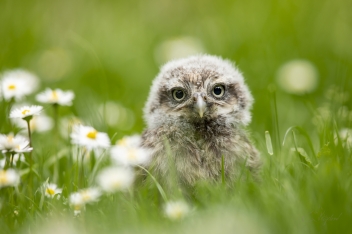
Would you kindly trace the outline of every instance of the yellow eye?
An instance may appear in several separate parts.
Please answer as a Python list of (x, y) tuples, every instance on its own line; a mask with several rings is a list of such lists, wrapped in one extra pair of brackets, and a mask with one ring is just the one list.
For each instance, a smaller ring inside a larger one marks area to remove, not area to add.
[(180, 101), (184, 99), (185, 97), (185, 92), (183, 90), (179, 89), (174, 89), (176, 90), (173, 90), (172, 94), (174, 99), (177, 101)]
[(223, 85), (216, 85), (213, 89), (213, 95), (217, 98), (219, 98), (223, 96), (225, 92), (225, 89)]

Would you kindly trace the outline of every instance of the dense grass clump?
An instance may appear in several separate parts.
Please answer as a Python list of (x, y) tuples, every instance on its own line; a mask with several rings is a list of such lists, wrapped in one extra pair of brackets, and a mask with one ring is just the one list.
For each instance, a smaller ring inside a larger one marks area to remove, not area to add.
[[(42, 112), (42, 106), (24, 106), (16, 109), (15, 98), (3, 99), (3, 116), (18, 117), (28, 128), (24, 131), (11, 121), (5, 122), (4, 129), (10, 129), (12, 133), (2, 135), (1, 144), (3, 155), (3, 168), (0, 173), (1, 215), (1, 226), (5, 232), (25, 232), (29, 229), (38, 232), (46, 232), (55, 227), (58, 232), (80, 232), (84, 231), (88, 233), (119, 231), (146, 233), (165, 232), (205, 232), (221, 230), (228, 232), (238, 229), (242, 232), (297, 233), (343, 232), (349, 229), (352, 199), (351, 195), (351, 129), (338, 127), (349, 123), (350, 112), (342, 103), (341, 96), (348, 94), (335, 87), (323, 106), (327, 110), (314, 113), (315, 133), (300, 126), (294, 126), (287, 129), (284, 135), (280, 137), (277, 130), (281, 127), (278, 121), (274, 121), (274, 131), (258, 134), (256, 140), (262, 154), (263, 165), (259, 181), (252, 178), (251, 173), (244, 168), (239, 179), (234, 184), (230, 184), (223, 178), (217, 183), (204, 181), (187, 190), (179, 186), (174, 178), (169, 178), (171, 185), (165, 187), (143, 166), (147, 161), (145, 152), (138, 148), (138, 136), (125, 137), (117, 141), (116, 145), (110, 146), (110, 139), (106, 133), (99, 132), (92, 127), (83, 125), (75, 116), (64, 127), (58, 110), (66, 108), (63, 103), (71, 106), (74, 96), (69, 92), (46, 89), (46, 93), (51, 92), (47, 99), (37, 97), (38, 101), (49, 105), (46, 109), (52, 108), (54, 126), (43, 133), (36, 131), (43, 122), (36, 119)], [(276, 91), (271, 89), (268, 93), (273, 97), (273, 118), (277, 119)], [(134, 180), (142, 171), (147, 177), (142, 181)], [(58, 101), (67, 94), (71, 94), (66, 103)], [(59, 127), (64, 130), (60, 136)], [(121, 163), (129, 167), (121, 167)], [(12, 142), (16, 146), (11, 148)]]

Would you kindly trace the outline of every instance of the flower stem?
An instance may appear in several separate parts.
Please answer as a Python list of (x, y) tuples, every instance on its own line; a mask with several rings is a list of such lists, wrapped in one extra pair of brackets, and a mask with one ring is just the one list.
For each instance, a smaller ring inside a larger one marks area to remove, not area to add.
[[(30, 125), (30, 119), (28, 119), (26, 120), (27, 124), (28, 132), (29, 143), (29, 147), (32, 148), (32, 139)], [(32, 151), (30, 151), (29, 154), (30, 170), (32, 170)]]
[(54, 115), (54, 126), (55, 148), (55, 155), (54, 172), (54, 182), (57, 183), (58, 183), (59, 173), (59, 165), (60, 167), (58, 160), (58, 105), (56, 104), (53, 105), (54, 112), (53, 117)]
[(87, 149), (83, 149), (81, 152), (81, 157), (80, 172), (80, 181), (79, 185), (80, 187), (81, 188), (85, 186), (84, 179), (84, 158), (88, 155), (86, 154), (90, 154), (85, 150)]
[[(33, 182), (32, 179), (33, 181), (32, 174), (33, 174), (32, 171), (33, 162), (32, 157), (32, 151), (33, 151), (32, 149), (29, 153), (29, 163), (30, 167), (29, 176), (29, 184), (30, 194), (32, 194), (32, 186)], [(29, 147), (32, 148), (32, 139), (30, 125), (30, 120), (31, 120), (29, 117), (28, 119), (24, 119), (27, 123), (28, 133), (29, 143)]]
[(80, 181), (79, 175), (80, 169), (80, 161), (79, 163), (80, 157), (80, 153), (81, 151), (79, 147), (77, 147), (76, 158), (75, 164), (76, 166), (75, 165), (76, 170), (74, 171), (76, 171), (75, 175), (76, 173), (75, 177), (76, 175), (76, 180), (75, 180), (77, 185), (79, 185)]
[(5, 157), (6, 155), (5, 160), (5, 164), (4, 168), (5, 170), (9, 168), (10, 167), (11, 155), (10, 153), (6, 153)]
[(89, 181), (89, 184), (92, 184), (94, 180), (96, 173), (97, 172), (99, 167), (101, 163), (105, 157), (105, 156), (106, 155), (104, 151), (101, 156), (100, 154), (100, 156), (94, 166), (91, 174), (88, 181)]
[(11, 153), (10, 158), (10, 168), (14, 167), (13, 166), (14, 154), (15, 153)]

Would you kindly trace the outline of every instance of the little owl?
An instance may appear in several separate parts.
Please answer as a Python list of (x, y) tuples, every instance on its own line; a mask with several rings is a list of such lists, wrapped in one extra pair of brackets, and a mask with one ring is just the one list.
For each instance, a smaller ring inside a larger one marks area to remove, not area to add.
[(228, 61), (215, 56), (205, 55), (200, 55), (172, 61), (165, 64), (153, 82), (149, 96), (144, 111), (147, 127), (142, 136), (142, 146), (152, 153), (151, 166), (160, 178), (167, 180), (170, 168), (169, 162), (172, 161), (180, 183), (192, 186), (198, 181), (206, 180), (215, 181), (222, 179), (222, 166), (227, 181), (235, 181), (246, 166), (256, 177), (260, 166), (260, 158), (256, 148), (252, 145), (244, 128), (251, 120), (250, 110), (252, 105), (253, 99), (240, 71)]

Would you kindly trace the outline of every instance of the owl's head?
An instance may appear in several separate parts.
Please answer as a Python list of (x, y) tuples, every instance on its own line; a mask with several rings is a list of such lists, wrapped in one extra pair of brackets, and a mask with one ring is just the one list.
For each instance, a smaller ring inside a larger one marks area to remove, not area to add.
[(154, 128), (159, 126), (182, 122), (200, 122), (206, 120), (211, 120), (222, 119), (228, 124), (237, 124), (248, 125), (251, 119), (250, 111), (253, 101), (252, 97), (239, 70), (230, 62), (219, 57), (207, 55), (200, 55), (172, 61), (165, 64), (153, 82), (147, 103), (144, 109), (145, 119), (149, 128)]

